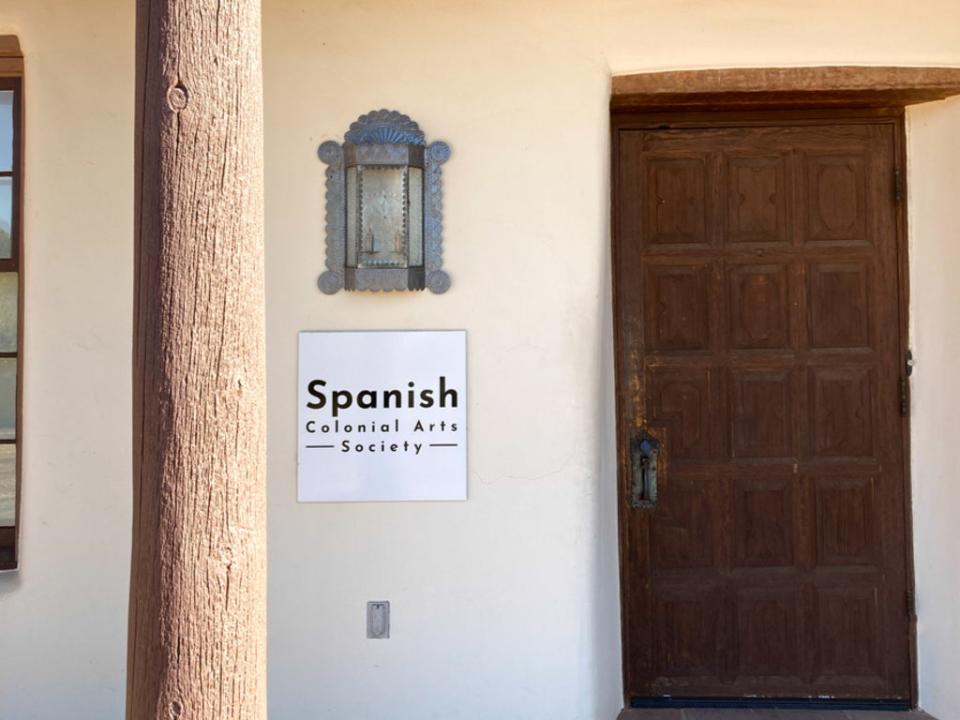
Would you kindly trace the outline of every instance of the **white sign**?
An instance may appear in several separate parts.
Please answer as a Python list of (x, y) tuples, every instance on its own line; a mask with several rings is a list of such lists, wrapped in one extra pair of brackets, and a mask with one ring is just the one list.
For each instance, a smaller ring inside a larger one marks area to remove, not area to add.
[(299, 338), (299, 401), (298, 500), (302, 502), (466, 500), (466, 337), (464, 331), (384, 331), (380, 332), (301, 332)]

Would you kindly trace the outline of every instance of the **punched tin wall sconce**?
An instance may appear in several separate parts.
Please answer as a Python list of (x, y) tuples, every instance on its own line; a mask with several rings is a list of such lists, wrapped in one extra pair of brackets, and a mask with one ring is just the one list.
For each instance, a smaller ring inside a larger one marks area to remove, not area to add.
[(326, 165), (326, 271), (319, 276), (318, 285), (325, 294), (332, 294), (342, 290), (422, 290), (425, 286), (435, 293), (444, 293), (450, 288), (450, 277), (442, 268), (441, 166), (450, 156), (450, 147), (444, 142), (425, 143), (424, 134), (412, 119), (396, 111), (378, 110), (363, 115), (350, 126), (343, 144), (328, 140), (319, 146), (319, 157)]

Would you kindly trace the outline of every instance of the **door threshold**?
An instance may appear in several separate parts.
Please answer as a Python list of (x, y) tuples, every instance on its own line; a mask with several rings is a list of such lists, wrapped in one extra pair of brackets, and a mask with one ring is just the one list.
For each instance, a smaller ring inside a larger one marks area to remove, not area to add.
[(751, 698), (679, 697), (632, 697), (629, 708), (715, 708), (754, 709), (827, 709), (877, 711), (907, 711), (913, 708), (909, 700), (867, 700), (824, 698)]

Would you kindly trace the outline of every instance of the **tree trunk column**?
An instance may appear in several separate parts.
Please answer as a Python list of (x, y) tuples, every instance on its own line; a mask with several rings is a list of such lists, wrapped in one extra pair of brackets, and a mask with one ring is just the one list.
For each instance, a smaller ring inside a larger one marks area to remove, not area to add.
[(259, 0), (137, 0), (137, 101), (134, 386), (134, 509), (127, 690), (127, 720), (263, 720), (266, 716), (265, 372), (264, 361), (262, 103)]

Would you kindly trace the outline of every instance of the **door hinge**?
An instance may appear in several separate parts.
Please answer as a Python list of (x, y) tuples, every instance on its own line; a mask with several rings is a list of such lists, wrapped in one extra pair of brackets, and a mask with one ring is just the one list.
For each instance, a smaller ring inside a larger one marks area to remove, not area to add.
[(903, 201), (904, 190), (903, 175), (901, 169), (898, 167), (894, 167), (894, 197), (896, 202), (899, 203)]
[(900, 413), (903, 418), (909, 416), (910, 406), (910, 386), (909, 379), (912, 374), (914, 365), (915, 364), (911, 350), (907, 350), (905, 356), (903, 375), (901, 376), (899, 389), (900, 401)]
[(912, 619), (916, 619), (916, 611), (915, 594), (913, 590), (906, 590), (906, 606), (907, 616)]

